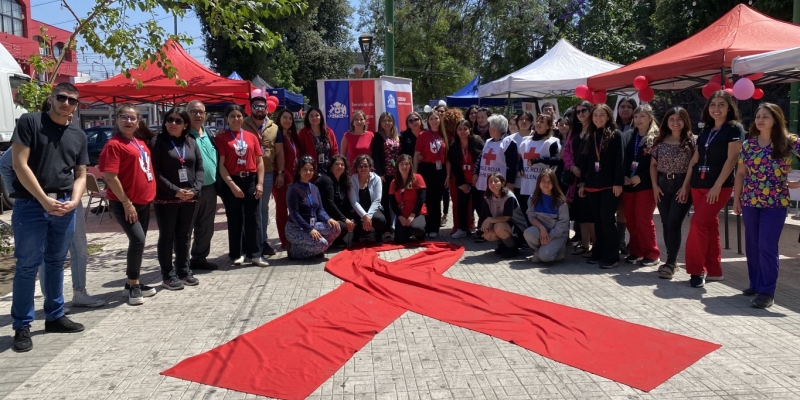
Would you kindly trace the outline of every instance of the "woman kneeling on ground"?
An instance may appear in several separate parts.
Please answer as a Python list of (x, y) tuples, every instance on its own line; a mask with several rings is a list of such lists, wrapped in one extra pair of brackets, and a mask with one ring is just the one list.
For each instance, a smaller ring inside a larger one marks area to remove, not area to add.
[(287, 202), (290, 219), (286, 226), (286, 235), (289, 242), (288, 254), (290, 258), (299, 259), (315, 256), (321, 257), (340, 233), (339, 223), (328, 216), (322, 206), (320, 193), (317, 187), (310, 182), (315, 175), (314, 160), (311, 156), (304, 156), (299, 159), (294, 180), (287, 192)]
[(528, 201), (527, 216), (531, 226), (524, 231), (524, 237), (528, 244), (536, 253), (527, 259), (534, 263), (556, 261), (562, 261), (565, 257), (569, 228), (569, 213), (566, 198), (557, 182), (557, 175), (553, 169), (544, 169), (538, 177), (536, 188), (533, 194)]
[(424, 240), (427, 210), (425, 204), (427, 191), (425, 182), (421, 176), (413, 172), (412, 157), (403, 153), (398, 159), (395, 171), (395, 178), (390, 187), (389, 191), (391, 206), (397, 217), (394, 239), (397, 244), (407, 243), (413, 236), (413, 240)]
[(517, 245), (517, 239), (523, 232), (517, 227), (526, 225), (517, 200), (512, 191), (508, 189), (504, 175), (496, 172), (489, 175), (483, 205), (483, 213), (485, 219), (480, 228), (483, 233), (483, 238), (492, 242), (496, 241), (500, 242), (494, 253), (505, 257), (512, 257), (519, 254), (519, 249)]

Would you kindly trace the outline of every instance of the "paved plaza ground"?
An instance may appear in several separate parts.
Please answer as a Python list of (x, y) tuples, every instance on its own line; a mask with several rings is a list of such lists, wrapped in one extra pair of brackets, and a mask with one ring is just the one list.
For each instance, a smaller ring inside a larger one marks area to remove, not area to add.
[[(445, 274), (450, 277), (587, 310), (628, 321), (716, 343), (723, 346), (648, 393), (554, 362), (510, 343), (408, 312), (379, 334), (310, 396), (314, 399), (445, 399), (650, 398), (668, 399), (695, 398), (800, 398), (800, 268), (797, 239), (800, 226), (787, 225), (781, 242), (782, 268), (774, 307), (764, 311), (750, 307), (750, 299), (739, 294), (748, 285), (745, 257), (736, 252), (736, 219), (731, 217), (731, 250), (723, 250), (725, 280), (697, 290), (688, 286), (688, 276), (682, 269), (672, 281), (659, 279), (655, 267), (638, 267), (627, 264), (604, 271), (571, 254), (565, 262), (549, 266), (534, 265), (522, 259), (500, 259), (493, 254), (491, 244), (474, 244), (471, 238), (451, 241), (466, 246), (464, 257)], [(0, 298), (0, 399), (131, 399), (135, 398), (182, 399), (238, 399), (259, 397), (158, 375), (184, 359), (225, 343), (333, 290), (342, 282), (324, 271), (325, 260), (290, 261), (283, 251), (272, 257), (268, 268), (232, 266), (226, 255), (227, 237), (224, 213), (220, 202), (211, 259), (223, 266), (217, 271), (196, 274), (202, 284), (174, 292), (162, 290), (139, 307), (128, 306), (122, 294), (127, 240), (116, 222), (90, 214), (88, 219), (89, 243), (103, 246), (103, 251), (90, 257), (87, 290), (109, 302), (102, 309), (72, 309), (71, 318), (87, 327), (80, 334), (44, 334), (41, 292), (37, 292), (37, 318), (32, 327), (34, 349), (20, 355), (11, 351), (13, 336), (10, 316), (11, 296)], [(152, 216), (141, 280), (152, 285), (161, 284), (156, 259), (157, 226)], [(408, 256), (413, 250), (385, 252), (382, 257), (392, 260)], [(64, 285), (67, 300), (71, 299), (69, 270)], [(9, 211), (0, 218), (10, 222)], [(269, 235), (277, 238), (274, 224)]]

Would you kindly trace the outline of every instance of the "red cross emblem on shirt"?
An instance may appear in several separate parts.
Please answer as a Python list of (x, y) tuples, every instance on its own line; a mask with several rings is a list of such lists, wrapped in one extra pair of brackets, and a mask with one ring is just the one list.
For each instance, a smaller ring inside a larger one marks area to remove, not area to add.
[(534, 147), (531, 147), (527, 152), (523, 154), (523, 159), (528, 160), (532, 160), (540, 158), (541, 154), (536, 151), (538, 150)]
[(489, 153), (484, 154), (483, 157), (484, 161), (484, 165), (488, 165), (495, 160), (496, 160), (497, 156), (494, 152), (494, 148), (490, 148), (488, 152)]

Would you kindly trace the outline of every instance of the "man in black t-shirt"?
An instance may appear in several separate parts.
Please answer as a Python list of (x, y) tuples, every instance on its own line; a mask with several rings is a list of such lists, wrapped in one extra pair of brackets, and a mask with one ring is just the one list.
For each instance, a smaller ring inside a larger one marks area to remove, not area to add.
[(15, 199), (12, 218), (12, 225), (14, 233), (16, 261), (11, 312), (15, 334), (13, 349), (19, 353), (31, 350), (30, 326), (34, 318), (34, 292), (37, 271), (43, 262), (46, 272), (43, 287), (44, 292), (45, 332), (71, 333), (83, 331), (84, 327), (70, 320), (64, 315), (63, 280), (63, 268), (75, 228), (75, 210), (84, 192), (88, 159), (86, 134), (79, 128), (69, 123), (69, 118), (78, 106), (78, 90), (70, 83), (61, 83), (56, 86), (48, 100), (51, 109), (47, 112), (27, 113), (19, 119), (12, 138), (13, 167), (18, 179), (14, 180)]

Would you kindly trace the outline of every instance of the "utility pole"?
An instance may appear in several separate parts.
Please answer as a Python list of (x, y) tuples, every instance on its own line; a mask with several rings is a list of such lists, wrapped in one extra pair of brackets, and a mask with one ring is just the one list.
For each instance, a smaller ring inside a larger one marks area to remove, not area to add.
[[(798, 133), (798, 104), (800, 88), (800, 83), (795, 82), (791, 84), (790, 89), (789, 130), (793, 133)], [(793, 7), (793, 24), (800, 24), (800, 0), (794, 0)]]
[[(394, 76), (394, 0), (385, 0), (385, 74), (389, 76)], [(795, 14), (797, 14), (797, 9), (799, 0), (795, 0)]]

